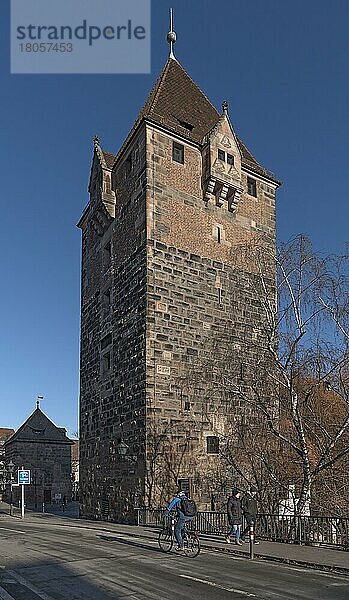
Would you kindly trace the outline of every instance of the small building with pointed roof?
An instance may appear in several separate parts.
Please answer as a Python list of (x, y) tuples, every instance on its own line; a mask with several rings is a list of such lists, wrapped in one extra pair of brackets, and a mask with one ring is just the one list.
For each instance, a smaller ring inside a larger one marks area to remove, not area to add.
[[(115, 153), (106, 152), (95, 137), (89, 188), (90, 200), (78, 224), (82, 232), (80, 404), (80, 494), (82, 515), (97, 519), (130, 520), (136, 505), (161, 506), (180, 487), (189, 491), (198, 501), (200, 508), (209, 510), (225, 485), (230, 486), (231, 469), (227, 469), (221, 451), (236, 419), (248, 419), (237, 392), (227, 399), (227, 390), (221, 387), (225, 368), (235, 375), (255, 369), (260, 356), (253, 344), (263, 330), (263, 308), (256, 297), (255, 266), (252, 256), (247, 262), (238, 262), (236, 248), (260, 242), (275, 251), (275, 193), (280, 183), (252, 154), (235, 132), (226, 100), (219, 111), (173, 55), (174, 34), (170, 31), (171, 54), (125, 141)], [(269, 266), (270, 301), (274, 302), (274, 266)]]
[(37, 402), (36, 409), (5, 443), (5, 453), (7, 462), (12, 460), (17, 469), (23, 467), (31, 470), (31, 485), (26, 488), (26, 505), (40, 505), (44, 502), (49, 504), (55, 499), (66, 497), (67, 501), (71, 499), (71, 447), (74, 442), (67, 437), (65, 428), (56, 426), (44, 413)]

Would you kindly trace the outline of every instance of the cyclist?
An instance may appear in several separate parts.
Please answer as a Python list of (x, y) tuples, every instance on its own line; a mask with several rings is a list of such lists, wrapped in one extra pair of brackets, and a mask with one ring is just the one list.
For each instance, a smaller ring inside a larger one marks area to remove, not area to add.
[(168, 516), (172, 510), (172, 509), (176, 508), (177, 514), (177, 519), (175, 527), (175, 535), (178, 545), (177, 550), (184, 550), (184, 544), (182, 536), (182, 531), (184, 527), (185, 523), (192, 521), (192, 520), (196, 514), (196, 509), (195, 502), (187, 496), (187, 494), (183, 491), (179, 491), (170, 503), (167, 508)]

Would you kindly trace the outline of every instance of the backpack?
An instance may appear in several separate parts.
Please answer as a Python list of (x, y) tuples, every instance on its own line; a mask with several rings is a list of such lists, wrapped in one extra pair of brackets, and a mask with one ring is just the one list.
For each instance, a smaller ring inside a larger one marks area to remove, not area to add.
[(197, 508), (194, 500), (185, 497), (181, 499), (180, 505), (180, 509), (183, 513), (185, 516), (194, 517), (197, 513)]

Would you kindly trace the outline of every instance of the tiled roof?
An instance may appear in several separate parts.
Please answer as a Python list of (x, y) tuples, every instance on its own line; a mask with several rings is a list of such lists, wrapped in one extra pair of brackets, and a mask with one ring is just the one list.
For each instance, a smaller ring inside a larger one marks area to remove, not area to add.
[(178, 133), (182, 136), (197, 142), (201, 143), (205, 135), (217, 122), (220, 116), (217, 110), (187, 73), (178, 61), (170, 58), (167, 62), (147, 101), (140, 114), (145, 117)]
[(10, 428), (0, 428), (0, 444), (4, 442), (11, 437), (14, 433), (14, 429)]
[[(204, 137), (214, 126), (220, 118), (220, 114), (197, 84), (193, 81), (183, 67), (177, 60), (169, 58), (164, 68), (149, 95), (119, 153), (119, 156), (126, 146), (132, 135), (142, 121), (147, 120), (153, 122), (197, 143), (202, 143)], [(242, 164), (260, 174), (277, 181), (274, 176), (261, 166), (249, 151), (241, 140), (238, 140), (242, 156)]]
[(6, 443), (6, 445), (16, 441), (17, 442), (51, 442), (65, 444), (70, 444), (74, 443), (66, 436), (66, 429), (58, 427), (37, 407), (34, 412), (28, 418)]

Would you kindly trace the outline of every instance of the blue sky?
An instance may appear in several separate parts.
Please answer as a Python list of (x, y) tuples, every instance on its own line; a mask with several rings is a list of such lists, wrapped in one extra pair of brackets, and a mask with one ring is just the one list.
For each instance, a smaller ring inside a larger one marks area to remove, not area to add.
[[(66, 427), (70, 435), (77, 429), (78, 412), (79, 357), (80, 232), (75, 226), (88, 199), (87, 189), (92, 153), (92, 136), (98, 132), (104, 148), (114, 153), (122, 142), (167, 58), (168, 4), (162, 0), (152, 0), (152, 73), (148, 75), (9, 75), (9, 2), (1, 2), (1, 45), (0, 60), (1, 94), (1, 246), (0, 427), (18, 427), (34, 408), (37, 394), (45, 396), (41, 407), (56, 424)], [(175, 50), (180, 61), (218, 108), (224, 98), (229, 100), (230, 116), (237, 132), (261, 163), (285, 182), (278, 193), (277, 227), (279, 240), (286, 240), (299, 232), (308, 233), (319, 250), (341, 252), (348, 240), (348, 196), (347, 171), (349, 130), (348, 35), (349, 4), (343, 0), (296, 0), (291, 3), (273, 0), (246, 0), (242, 3), (226, 0), (172, 0), (178, 39)]]

